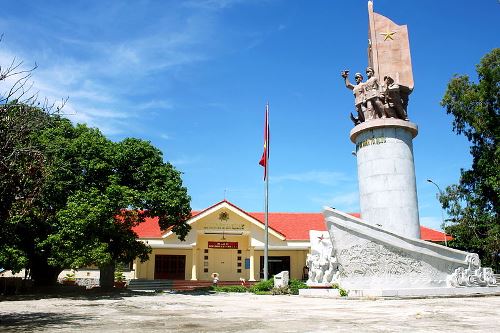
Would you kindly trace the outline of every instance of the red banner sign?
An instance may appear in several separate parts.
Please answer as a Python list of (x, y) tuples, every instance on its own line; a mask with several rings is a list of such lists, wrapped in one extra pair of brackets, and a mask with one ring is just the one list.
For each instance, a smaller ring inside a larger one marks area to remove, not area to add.
[(208, 244), (208, 248), (228, 249), (238, 249), (238, 242), (232, 242), (214, 241), (209, 241)]

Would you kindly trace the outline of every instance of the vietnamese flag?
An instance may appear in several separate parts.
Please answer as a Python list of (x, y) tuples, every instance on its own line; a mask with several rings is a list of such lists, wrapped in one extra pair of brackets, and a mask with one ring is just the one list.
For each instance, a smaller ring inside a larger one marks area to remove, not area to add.
[(269, 136), (270, 138), (269, 131), (269, 103), (266, 104), (265, 115), (264, 137), (264, 150), (260, 161), (259, 162), (260, 165), (264, 167), (264, 181), (267, 177), (268, 168), (269, 150)]

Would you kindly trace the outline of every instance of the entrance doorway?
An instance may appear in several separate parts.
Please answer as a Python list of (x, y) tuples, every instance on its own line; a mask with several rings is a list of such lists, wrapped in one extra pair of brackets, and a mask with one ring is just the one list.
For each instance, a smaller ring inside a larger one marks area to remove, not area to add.
[(186, 260), (185, 255), (155, 255), (155, 270), (154, 279), (166, 279), (185, 280), (185, 264)]
[[(269, 278), (283, 271), (289, 271), (290, 274), (290, 256), (269, 256), (268, 259), (268, 272)], [(260, 256), (260, 279), (264, 279), (264, 256)]]
[(239, 275), (236, 275), (236, 254), (237, 250), (225, 249), (211, 249), (211, 254), (210, 255), (213, 259), (212, 258), (213, 267), (210, 272), (215, 272), (219, 273), (219, 280), (230, 281), (237, 280)]

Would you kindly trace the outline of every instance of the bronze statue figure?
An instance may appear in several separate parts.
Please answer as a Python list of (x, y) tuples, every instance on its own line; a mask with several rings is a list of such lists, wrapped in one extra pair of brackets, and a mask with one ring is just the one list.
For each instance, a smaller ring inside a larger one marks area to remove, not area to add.
[(366, 106), (364, 96), (364, 84), (362, 83), (363, 77), (360, 72), (355, 74), (355, 79), (356, 85), (351, 84), (348, 78), (349, 70), (345, 70), (340, 74), (344, 79), (346, 87), (351, 90), (352, 90), (355, 97), (355, 106), (357, 113), (357, 117), (354, 117), (351, 112), (350, 117), (352, 121), (353, 121), (355, 125), (365, 121), (365, 114)]
[[(394, 81), (389, 75), (384, 77), (385, 88), (384, 92), (385, 102), (385, 108), (386, 116), (389, 117), (400, 118), (398, 119), (408, 120), (406, 108), (402, 98), (402, 95), (400, 91), (400, 86), (394, 82)], [(406, 102), (407, 105), (407, 99)]]
[(366, 102), (367, 116), (365, 119), (370, 120), (378, 118), (385, 118), (384, 107), (381, 98), (381, 87), (380, 83), (378, 79), (375, 75), (373, 68), (367, 66), (366, 72), (368, 79), (364, 84), (365, 98)]
[(352, 90), (355, 97), (355, 102), (357, 117), (351, 114), (351, 118), (355, 125), (380, 118), (396, 118), (408, 121), (407, 109), (409, 97), (413, 90), (414, 86), (407, 25), (398, 25), (389, 19), (373, 11), (373, 3), (369, 0), (368, 5), (369, 22), (368, 33), (368, 67), (366, 68), (367, 80), (362, 82), (363, 78), (360, 73), (356, 73), (356, 85), (352, 85), (348, 79), (348, 71), (343, 71), (341, 75), (344, 79), (346, 87)]

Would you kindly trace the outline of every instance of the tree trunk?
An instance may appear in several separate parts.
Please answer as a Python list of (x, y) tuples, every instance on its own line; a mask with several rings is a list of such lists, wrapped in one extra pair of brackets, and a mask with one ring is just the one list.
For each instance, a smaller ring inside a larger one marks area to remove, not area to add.
[(100, 271), (100, 277), (99, 284), (100, 282), (100, 287), (104, 289), (109, 289), (113, 288), (114, 284), (114, 283), (115, 262), (105, 265), (99, 267)]
[(33, 281), (35, 287), (42, 287), (53, 286), (57, 284), (57, 280), (58, 276), (62, 271), (63, 269), (59, 267), (49, 266), (45, 260), (39, 259), (40, 260), (35, 260), (35, 262), (30, 269), (30, 274)]

